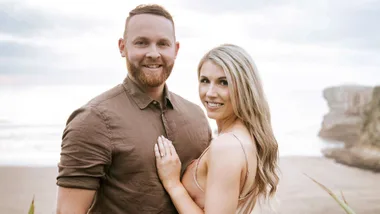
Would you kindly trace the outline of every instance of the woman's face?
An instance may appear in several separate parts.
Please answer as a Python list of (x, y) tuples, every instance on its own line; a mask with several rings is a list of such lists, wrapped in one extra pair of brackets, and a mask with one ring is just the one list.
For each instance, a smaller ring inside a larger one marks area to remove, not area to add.
[(199, 95), (202, 102), (206, 109), (208, 117), (212, 119), (218, 120), (222, 120), (227, 118), (234, 114), (231, 102), (227, 79), (225, 73), (221, 67), (215, 64), (212, 61), (208, 60), (203, 63), (200, 70), (199, 81)]

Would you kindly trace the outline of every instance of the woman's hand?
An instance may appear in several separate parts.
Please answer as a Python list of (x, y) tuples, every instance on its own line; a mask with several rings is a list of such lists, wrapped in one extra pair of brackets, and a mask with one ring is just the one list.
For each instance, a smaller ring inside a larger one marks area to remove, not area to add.
[(154, 148), (158, 173), (160, 179), (164, 186), (167, 191), (171, 188), (175, 188), (179, 185), (182, 185), (180, 181), (180, 177), (181, 163), (177, 153), (171, 141), (162, 136), (158, 137), (158, 143), (155, 144)]

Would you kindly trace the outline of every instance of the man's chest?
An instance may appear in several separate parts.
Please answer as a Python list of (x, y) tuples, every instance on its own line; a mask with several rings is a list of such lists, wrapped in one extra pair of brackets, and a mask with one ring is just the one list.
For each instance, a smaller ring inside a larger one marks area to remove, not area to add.
[(209, 139), (208, 126), (195, 118), (192, 118), (187, 115), (182, 115), (175, 112), (148, 112), (144, 113), (139, 112), (141, 115), (122, 115), (110, 123), (110, 129), (113, 140), (112, 164), (116, 164), (122, 166), (119, 170), (120, 173), (133, 173), (147, 171), (156, 171), (154, 151), (154, 146), (157, 142), (157, 138), (162, 135), (172, 141), (181, 160), (183, 166), (187, 166), (190, 161), (198, 157), (207, 146)]

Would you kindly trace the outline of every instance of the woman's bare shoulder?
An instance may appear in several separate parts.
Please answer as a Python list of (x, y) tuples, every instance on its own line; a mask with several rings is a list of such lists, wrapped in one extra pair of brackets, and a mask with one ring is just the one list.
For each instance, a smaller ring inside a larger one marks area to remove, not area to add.
[(212, 161), (225, 162), (229, 162), (231, 161), (237, 163), (245, 163), (245, 159), (244, 154), (242, 150), (241, 142), (239, 142), (239, 139), (232, 133), (227, 133), (220, 135), (212, 140), (209, 151), (210, 159)]

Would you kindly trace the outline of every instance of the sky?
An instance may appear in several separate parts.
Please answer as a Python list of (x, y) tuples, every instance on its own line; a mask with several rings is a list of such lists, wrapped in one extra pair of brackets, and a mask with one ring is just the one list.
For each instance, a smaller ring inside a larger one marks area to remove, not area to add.
[[(305, 144), (304, 141), (317, 142), (312, 136), (316, 136), (323, 116), (328, 110), (326, 103), (322, 96), (322, 90), (327, 87), (345, 84), (380, 85), (380, 0), (212, 0), (163, 0), (159, 1), (133, 0), (113, 0), (109, 1), (89, 0), (0, 0), (0, 123), (7, 124), (26, 125), (27, 129), (2, 129), (0, 134), (8, 145), (2, 148), (20, 148), (26, 145), (43, 148), (55, 147), (66, 120), (73, 110), (86, 103), (89, 99), (123, 81), (127, 74), (125, 59), (120, 56), (118, 48), (118, 40), (123, 34), (125, 20), (130, 10), (143, 3), (156, 3), (165, 7), (173, 16), (180, 48), (173, 71), (167, 82), (170, 90), (197, 104), (201, 105), (198, 95), (197, 65), (202, 56), (210, 49), (223, 43), (232, 43), (243, 47), (253, 58), (258, 68), (271, 109), (274, 129), (280, 140), (286, 143), (297, 143), (289, 147), (313, 151), (320, 151), (312, 147), (313, 143)], [(51, 131), (52, 124), (61, 127)], [(212, 127), (216, 128), (215, 122), (209, 120)], [(35, 125), (47, 125), (47, 129)], [(47, 135), (55, 139), (46, 139)], [(29, 140), (36, 139), (35, 144)]]
[(321, 0), (317, 1), (305, 0), (257, 0), (253, 1), (241, 0), (228, 1), (218, 0), (172, 0), (158, 1), (124, 0), (120, 1), (60, 0), (47, 1), (39, 0), (0, 0), (0, 86), (47, 85), (114, 85), (120, 83), (127, 74), (124, 59), (120, 57), (117, 45), (118, 39), (122, 36), (125, 19), (131, 9), (142, 3), (155, 3), (160, 4), (170, 11), (174, 18), (177, 38), (181, 45), (172, 76), (168, 80), (169, 88), (176, 90), (184, 89), (196, 90), (197, 86), (196, 68), (199, 60), (208, 50), (222, 43), (232, 43), (242, 46), (251, 54), (259, 70), (265, 86), (273, 89), (277, 88), (292, 87), (300, 89), (318, 89), (332, 85), (347, 84), (362, 84), (371, 85), (380, 84), (380, 1), (370, 0)]

